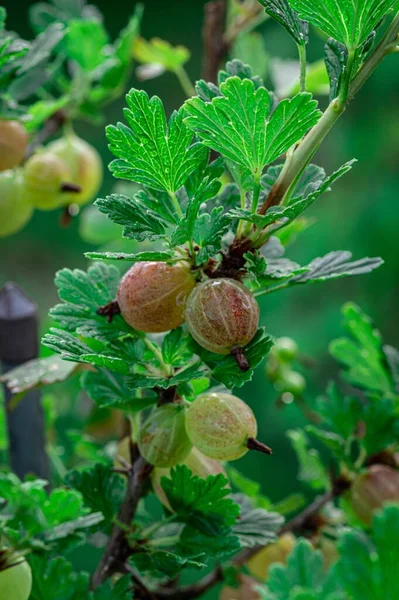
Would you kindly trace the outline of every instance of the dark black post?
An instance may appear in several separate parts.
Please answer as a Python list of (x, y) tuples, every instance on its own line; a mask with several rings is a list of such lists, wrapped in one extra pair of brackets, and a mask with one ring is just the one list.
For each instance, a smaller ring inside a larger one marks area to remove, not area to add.
[[(7, 410), (11, 395), (5, 385), (5, 403), (9, 438), (10, 460), (13, 471), (22, 479), (28, 474), (33, 474), (48, 481), (50, 472), (49, 461), (45, 449), (44, 415), (40, 400), (40, 394), (38, 390), (33, 390), (27, 393), (18, 405), (11, 411)], [(2, 372), (6, 372), (38, 356), (38, 319), (36, 307), (17, 285), (13, 283), (7, 283), (4, 288), (0, 290), (0, 357)]]

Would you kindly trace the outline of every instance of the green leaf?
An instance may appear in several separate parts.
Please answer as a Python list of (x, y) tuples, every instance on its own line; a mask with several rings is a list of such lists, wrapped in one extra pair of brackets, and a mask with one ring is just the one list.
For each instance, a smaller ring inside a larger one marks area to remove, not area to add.
[(22, 393), (39, 385), (49, 385), (58, 382), (64, 381), (75, 372), (77, 365), (69, 362), (65, 362), (55, 355), (40, 359), (35, 359), (27, 362), (9, 371), (0, 377), (0, 381), (5, 382), (12, 394)]
[(162, 345), (162, 356), (165, 363), (174, 367), (181, 367), (187, 364), (187, 363), (192, 357), (192, 351), (189, 344), (190, 339), (186, 332), (180, 327), (169, 332), (164, 338)]
[(232, 499), (227, 497), (230, 493), (227, 480), (223, 475), (209, 476), (205, 479), (196, 476), (184, 465), (179, 465), (171, 470), (170, 478), (162, 477), (161, 484), (165, 492), (171, 507), (177, 514), (179, 521), (186, 522), (205, 534), (217, 536), (221, 529), (233, 525), (236, 521), (240, 511), (239, 507)]
[(154, 550), (141, 553), (134, 553), (130, 558), (130, 563), (134, 565), (140, 573), (149, 573), (154, 576), (165, 577), (172, 579), (176, 577), (186, 568), (201, 569), (206, 565), (202, 562), (195, 561), (167, 550)]
[(330, 101), (337, 97), (340, 89), (342, 78), (345, 73), (348, 57), (348, 51), (346, 46), (337, 41), (332, 38), (330, 38), (325, 45), (325, 62), (330, 82)]
[(383, 264), (383, 260), (379, 257), (373, 258), (364, 258), (353, 262), (349, 262), (353, 253), (346, 251), (333, 251), (322, 257), (317, 258), (313, 260), (307, 265), (307, 269), (305, 273), (298, 275), (293, 278), (293, 282), (300, 283), (312, 282), (313, 283), (342, 277), (369, 273), (379, 267)]
[(79, 597), (87, 597), (87, 591), (89, 588), (89, 575), (86, 573), (75, 573), (71, 564), (64, 557), (53, 557), (50, 561), (48, 556), (44, 554), (40, 555), (34, 554), (29, 555), (29, 562), (32, 569), (33, 579), (32, 585), (31, 600), (72, 600), (78, 600)]
[(38, 65), (48, 60), (56, 45), (61, 41), (65, 34), (65, 27), (60, 23), (55, 23), (50, 26), (34, 40), (29, 50), (21, 60), (21, 65), (18, 70), (17, 75), (19, 76), (31, 70)]
[(167, 71), (177, 72), (190, 58), (190, 52), (185, 46), (173, 46), (167, 41), (157, 38), (152, 38), (149, 42), (141, 37), (137, 37), (133, 46), (133, 56), (138, 62), (151, 65), (155, 64), (160, 65)]
[(100, 513), (93, 513), (84, 517), (80, 517), (75, 520), (66, 522), (47, 530), (44, 535), (45, 541), (54, 542), (65, 538), (80, 530), (88, 530), (98, 525), (104, 521), (104, 516)]
[(183, 185), (189, 176), (201, 162), (207, 149), (197, 142), (191, 145), (193, 134), (183, 122), (183, 111), (174, 112), (167, 124), (162, 101), (156, 96), (151, 98), (143, 91), (132, 89), (126, 97), (128, 108), (123, 111), (129, 127), (121, 123), (116, 126), (108, 126), (106, 131), (110, 149), (117, 159), (111, 163), (110, 168), (115, 177), (131, 180), (148, 186), (156, 190), (174, 193)]
[(141, 241), (145, 239), (152, 241), (164, 236), (166, 227), (168, 223), (161, 211), (154, 210), (149, 205), (151, 201), (148, 195), (145, 191), (141, 190), (131, 198), (120, 194), (112, 194), (103, 199), (101, 198), (96, 200), (95, 204), (100, 212), (105, 214), (110, 220), (117, 224), (124, 225), (123, 236)]
[(211, 102), (205, 102), (198, 97), (187, 100), (184, 106), (186, 112), (185, 123), (201, 138), (205, 145), (219, 152), (232, 161), (251, 171), (254, 176), (259, 177), (264, 167), (275, 160), (304, 135), (318, 120), (321, 114), (310, 94), (298, 94), (294, 98), (281, 101), (270, 117), (272, 105), (269, 92), (263, 86), (256, 89), (252, 80), (230, 77), (219, 86), (223, 96), (214, 98)]
[(261, 508), (254, 508), (246, 496), (235, 495), (234, 498), (241, 507), (240, 517), (232, 528), (233, 533), (238, 536), (241, 547), (254, 547), (258, 545), (266, 545), (276, 541), (278, 532), (285, 519), (277, 513), (268, 511)]
[(365, 600), (397, 600), (399, 592), (399, 584), (397, 576), (397, 566), (399, 558), (399, 553), (397, 541), (399, 534), (399, 506), (388, 506), (382, 511), (377, 513), (373, 521), (372, 536), (373, 546), (363, 532), (355, 530), (345, 532), (339, 541), (340, 559), (336, 566), (336, 573), (338, 580), (349, 597)]
[(362, 414), (362, 405), (358, 398), (342, 394), (337, 385), (333, 383), (327, 387), (327, 396), (320, 397), (316, 402), (316, 410), (321, 416), (323, 425), (331, 431), (337, 434), (345, 441), (353, 434), (358, 424)]
[(106, 56), (104, 52), (105, 47), (108, 42), (108, 37), (102, 23), (97, 20), (71, 20), (68, 24), (68, 28), (66, 38), (66, 47), (68, 58), (75, 62), (85, 71), (89, 72), (93, 70), (106, 60)]
[(319, 452), (315, 449), (310, 447), (310, 442), (303, 430), (288, 430), (287, 435), (294, 449), (299, 463), (299, 470), (298, 479), (309, 484), (314, 490), (324, 490), (329, 488), (329, 479), (320, 457)]
[(132, 254), (120, 252), (89, 252), (85, 253), (85, 257), (93, 260), (119, 260), (133, 262), (133, 263), (145, 261), (153, 261), (168, 262), (173, 256), (173, 252), (163, 251), (144, 251), (136, 254)]
[(286, 565), (275, 564), (271, 565), (266, 584), (266, 592), (263, 597), (268, 600), (300, 600), (340, 600), (345, 600), (343, 596), (330, 596), (325, 587), (326, 579), (323, 567), (323, 557), (320, 551), (314, 550), (312, 545), (308, 540), (300, 539), (289, 556)]
[[(116, 357), (93, 352), (91, 348), (85, 344), (78, 338), (64, 331), (54, 328), (50, 328), (50, 332), (45, 335), (42, 340), (43, 345), (49, 348), (54, 352), (59, 354), (63, 360), (90, 364), (105, 368), (107, 368), (126, 375), (130, 372), (130, 368), (129, 363), (122, 359)], [(106, 347), (104, 346), (106, 352)]]
[(354, 50), (366, 41), (381, 19), (385, 17), (396, 4), (396, 0), (353, 0), (349, 2), (343, 2), (339, 0), (291, 0), (291, 5), (301, 18), (306, 20), (343, 44), (349, 49)]
[(189, 525), (186, 525), (180, 537), (179, 546), (182, 551), (192, 556), (205, 554), (209, 559), (224, 559), (237, 553), (241, 548), (239, 538), (231, 532), (230, 528), (221, 529), (218, 535), (209, 535)]
[(55, 281), (60, 299), (65, 302), (50, 309), (50, 316), (56, 320), (62, 328), (69, 332), (72, 332), (87, 338), (95, 338), (99, 340), (110, 340), (134, 331), (124, 320), (120, 315), (115, 315), (110, 324), (106, 318), (97, 313), (98, 308), (107, 304), (115, 299), (120, 279), (120, 272), (115, 266), (96, 263), (88, 268), (87, 272), (77, 269), (73, 270), (67, 269), (60, 270), (56, 275)]
[(370, 399), (367, 404), (363, 407), (362, 420), (365, 425), (365, 434), (361, 441), (362, 444), (366, 450), (368, 456), (375, 454), (395, 445), (399, 437), (399, 416), (397, 413), (395, 404), (393, 400), (386, 398)]
[(101, 587), (95, 590), (90, 597), (90, 600), (131, 600), (132, 597), (131, 584), (130, 578), (126, 576), (118, 579), (113, 585), (108, 581), (104, 583)]
[(148, 389), (152, 389), (156, 387), (160, 387), (166, 389), (185, 382), (190, 382), (191, 380), (203, 377), (204, 373), (202, 363), (197, 362), (176, 372), (173, 376), (169, 377), (154, 376), (139, 374), (132, 375), (127, 378), (127, 384), (130, 389), (136, 389), (141, 388)]
[(302, 45), (308, 43), (308, 22), (301, 20), (292, 8), (288, 0), (259, 0), (260, 4), (265, 7), (266, 13), (280, 23), (294, 39), (297, 44)]
[(212, 377), (229, 388), (240, 387), (246, 382), (251, 380), (255, 369), (268, 354), (273, 345), (273, 339), (265, 332), (264, 328), (260, 328), (254, 338), (244, 349), (244, 353), (250, 365), (250, 369), (245, 372), (240, 370), (234, 357), (230, 355), (224, 356), (212, 353), (204, 349), (192, 340), (192, 346), (194, 351), (201, 359), (212, 371)]
[(77, 490), (82, 494), (85, 505), (93, 512), (97, 513), (100, 512), (104, 517), (108, 528), (111, 527), (113, 520), (117, 513), (124, 496), (125, 488), (125, 483), (123, 479), (120, 475), (113, 472), (111, 466), (99, 463), (91, 467), (70, 471), (65, 478), (65, 484)]
[(331, 355), (345, 368), (344, 376), (351, 384), (364, 389), (390, 395), (394, 390), (394, 385), (387, 367), (380, 334), (369, 317), (363, 313), (359, 307), (352, 303), (346, 303), (342, 309), (345, 328), (352, 338), (342, 338), (332, 341), (329, 348)]
[(399, 350), (389, 345), (384, 345), (383, 349), (389, 369), (393, 380), (395, 385), (395, 391), (399, 394)]
[(189, 199), (185, 215), (180, 221), (176, 229), (173, 233), (170, 243), (172, 247), (174, 246), (181, 245), (190, 240), (198, 241), (195, 238), (195, 229), (198, 215), (201, 205), (205, 203), (216, 196), (221, 186), (221, 182), (215, 179), (211, 180), (206, 176), (200, 183), (198, 188), (191, 198)]
[(220, 70), (218, 74), (218, 82), (220, 86), (225, 81), (231, 77), (238, 77), (243, 80), (248, 79), (252, 81), (256, 90), (260, 87), (264, 87), (263, 81), (258, 75), (254, 75), (252, 66), (238, 59), (234, 59), (227, 62), (225, 66), (225, 70)]
[[(314, 165), (309, 166), (298, 183), (298, 196), (293, 198), (288, 206), (283, 207), (279, 206), (269, 208), (265, 215), (255, 214), (239, 208), (231, 210), (229, 214), (234, 217), (242, 219), (253, 223), (258, 227), (263, 229), (275, 231), (285, 226), (296, 218), (308, 208), (324, 193), (330, 190), (333, 183), (348, 172), (352, 167), (354, 160), (346, 163), (331, 175), (327, 177), (323, 177), (322, 171)], [(279, 167), (273, 167), (265, 175), (262, 179), (266, 192), (270, 191), (273, 184), (277, 178), (279, 173)]]
[(126, 409), (133, 413), (142, 410), (147, 407), (153, 405), (155, 401), (153, 398), (139, 398), (126, 386), (126, 377), (118, 373), (110, 373), (105, 369), (100, 371), (88, 371), (82, 375), (82, 387), (93, 401), (101, 408), (113, 406), (121, 410)]

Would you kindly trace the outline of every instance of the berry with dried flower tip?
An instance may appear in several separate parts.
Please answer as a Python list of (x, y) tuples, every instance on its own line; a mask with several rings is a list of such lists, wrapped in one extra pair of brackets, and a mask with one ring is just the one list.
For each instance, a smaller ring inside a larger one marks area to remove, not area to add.
[(0, 598), (3, 600), (29, 600), (32, 587), (32, 574), (30, 566), (24, 558), (7, 549), (0, 549)]
[(11, 120), (0, 120), (0, 171), (3, 171), (17, 167), (22, 161), (24, 157), (28, 141), (28, 135), (24, 127), (20, 122)]
[(237, 587), (224, 586), (221, 591), (219, 598), (219, 600), (261, 600), (262, 597), (260, 592), (256, 588), (260, 585), (257, 581), (250, 577), (246, 575), (241, 574), (238, 576), (239, 580), (239, 586)]
[(31, 157), (25, 165), (23, 170), (24, 184), (24, 193), (31, 204), (36, 208), (43, 210), (52, 210), (64, 204), (62, 186), (69, 181), (70, 177), (66, 164), (58, 157), (48, 152), (38, 152)]
[(251, 292), (241, 283), (228, 278), (210, 280), (203, 282), (196, 287), (188, 299), (185, 315), (190, 333), (199, 345), (213, 353), (225, 355), (232, 352), (242, 370), (247, 370), (249, 366), (241, 349), (252, 340), (256, 333), (259, 321), (259, 306)]
[(75, 204), (82, 205), (94, 200), (101, 186), (103, 178), (103, 167), (101, 158), (96, 149), (85, 141), (72, 133), (65, 136), (48, 145), (47, 150), (55, 155), (65, 163), (70, 174), (70, 180), (79, 187), (80, 191), (76, 193), (67, 194), (63, 194), (63, 204)]
[(293, 549), (295, 542), (295, 536), (291, 533), (284, 533), (278, 538), (276, 542), (266, 546), (257, 552), (253, 557), (248, 560), (247, 565), (249, 572), (254, 576), (263, 581), (267, 578), (270, 566), (276, 563), (285, 564), (287, 558)]
[(0, 237), (5, 237), (13, 234), (22, 229), (32, 216), (33, 208), (24, 193), (22, 176), (19, 170), (10, 170), (0, 173)]
[(367, 525), (371, 525), (375, 511), (381, 508), (387, 503), (399, 503), (399, 472), (391, 467), (384, 465), (377, 464), (372, 466), (364, 473), (357, 476), (352, 485), (350, 491), (350, 496), (352, 507), (357, 517)]
[(219, 460), (232, 461), (244, 456), (249, 449), (259, 450), (271, 454), (271, 449), (254, 439), (257, 433), (257, 425), (255, 417), (249, 406), (239, 398), (227, 393), (208, 393), (200, 396), (186, 409), (186, 430), (192, 444), (206, 456)]
[(156, 333), (163, 332), (179, 327), (184, 321), (184, 309), (187, 298), (195, 286), (196, 282), (189, 269), (183, 264), (170, 265), (162, 262), (143, 262), (134, 264), (121, 280), (118, 291), (117, 298), (120, 311), (127, 323), (137, 330), (149, 333)]
[[(210, 475), (214, 475), (223, 474), (227, 480), (227, 475), (221, 463), (204, 455), (197, 448), (193, 448), (181, 464), (186, 465), (191, 471), (195, 475), (205, 480)], [(169, 510), (172, 511), (164, 491), (161, 484), (162, 477), (170, 477), (170, 468), (155, 468), (152, 472), (151, 477), (153, 489), (160, 502)]]
[(153, 409), (149, 416), (141, 426), (138, 438), (138, 445), (141, 455), (152, 465), (156, 467), (172, 467), (182, 462), (190, 452), (192, 446), (185, 429), (185, 412), (182, 405), (170, 403)]

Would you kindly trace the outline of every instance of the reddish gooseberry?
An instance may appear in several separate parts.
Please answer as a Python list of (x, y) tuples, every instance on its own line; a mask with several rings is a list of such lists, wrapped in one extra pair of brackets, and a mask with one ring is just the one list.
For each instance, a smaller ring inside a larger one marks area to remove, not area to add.
[(0, 120), (0, 171), (3, 171), (17, 167), (23, 160), (27, 146), (28, 140), (28, 135), (23, 125), (19, 121), (5, 120)]
[(150, 333), (164, 332), (180, 326), (184, 321), (184, 311), (186, 299), (195, 285), (195, 280), (188, 268), (181, 264), (171, 265), (161, 262), (142, 262), (134, 265), (125, 275), (119, 285), (117, 300), (122, 315), (129, 325), (138, 330)]
[(259, 306), (250, 291), (241, 283), (229, 278), (223, 278), (204, 281), (195, 287), (188, 300), (185, 313), (186, 319), (190, 333), (200, 346), (212, 352), (224, 355), (230, 353), (235, 355), (240, 366), (245, 370), (249, 367), (242, 353), (242, 348), (252, 340), (257, 330), (259, 319)]
[(375, 511), (383, 507), (384, 503), (395, 502), (399, 503), (399, 472), (389, 466), (377, 464), (371, 466), (366, 472), (357, 476), (352, 485), (350, 492), (351, 503), (354, 511), (358, 518), (367, 525), (371, 525)]

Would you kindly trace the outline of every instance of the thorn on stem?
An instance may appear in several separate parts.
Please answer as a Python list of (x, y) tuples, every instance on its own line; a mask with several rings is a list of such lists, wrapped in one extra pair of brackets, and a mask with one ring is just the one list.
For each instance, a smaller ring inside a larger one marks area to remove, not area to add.
[(103, 306), (102, 306), (97, 309), (97, 314), (101, 315), (102, 316), (106, 316), (107, 318), (108, 323), (111, 323), (114, 316), (121, 313), (120, 308), (118, 302), (115, 300), (110, 302)]
[(244, 354), (243, 349), (240, 347), (236, 347), (231, 350), (231, 353), (235, 359), (241, 371), (245, 372), (249, 370), (250, 369), (250, 365), (247, 359)]
[(272, 449), (266, 445), (256, 439), (251, 437), (252, 438), (248, 438), (247, 443), (247, 448), (250, 450), (254, 450), (259, 451), (265, 453), (269, 455), (272, 455)]

